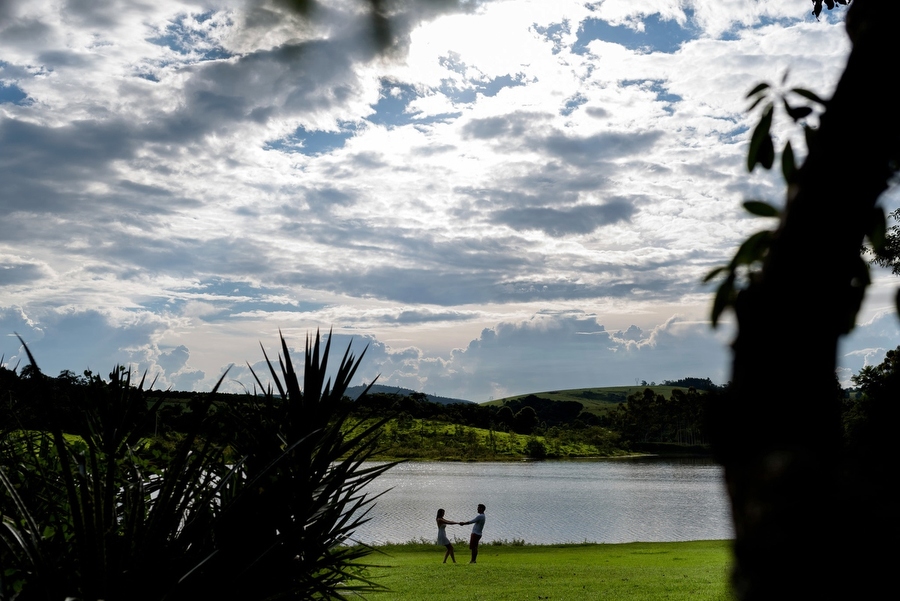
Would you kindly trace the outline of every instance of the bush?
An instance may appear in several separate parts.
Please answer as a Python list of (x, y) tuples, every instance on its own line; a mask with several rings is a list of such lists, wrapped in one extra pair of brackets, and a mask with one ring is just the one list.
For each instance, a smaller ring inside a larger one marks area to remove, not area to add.
[(525, 453), (530, 457), (536, 459), (544, 459), (547, 455), (547, 451), (545, 445), (537, 439), (530, 439), (525, 446)]

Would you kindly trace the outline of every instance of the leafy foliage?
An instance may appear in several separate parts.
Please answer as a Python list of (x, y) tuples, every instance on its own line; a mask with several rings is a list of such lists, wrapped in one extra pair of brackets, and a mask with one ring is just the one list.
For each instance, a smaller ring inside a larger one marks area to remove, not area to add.
[[(126, 370), (116, 367), (107, 383), (91, 374), (66, 386), (41, 374), (32, 356), (29, 378), (20, 378), (17, 389), (3, 391), (13, 405), (0, 433), (0, 540), (0, 598), (35, 599), (269, 599), (336, 599), (380, 588), (363, 576), (361, 560), (370, 550), (363, 546), (342, 545), (365, 520), (375, 498), (362, 489), (392, 465), (364, 463), (378, 449), (381, 421), (359, 428), (348, 427), (343, 394), (360, 361), (346, 351), (333, 380), (325, 380), (330, 341), (321, 353), (319, 335), (307, 343), (302, 389), (283, 338), (277, 368), (269, 363), (275, 390), (214, 410), (212, 393), (191, 405), (186, 429), (167, 445), (150, 444), (144, 435), (159, 413), (162, 397), (148, 407), (143, 380), (135, 386)], [(0, 381), (15, 384), (7, 372)], [(32, 422), (26, 430), (20, 415)]]
[(858, 389), (858, 394), (845, 399), (842, 413), (845, 443), (848, 449), (859, 463), (864, 463), (871, 467), (885, 463), (887, 457), (892, 456), (893, 431), (898, 420), (898, 408), (897, 399), (900, 394), (900, 347), (887, 351), (884, 360), (879, 364), (866, 366), (851, 379)]
[(894, 275), (900, 275), (900, 209), (896, 209), (889, 214), (894, 224), (889, 228), (884, 224), (884, 238), (880, 247), (875, 247), (865, 249), (872, 255), (872, 259), (874, 263), (883, 267), (890, 268)]
[(812, 0), (814, 7), (812, 14), (818, 19), (823, 7), (823, 2), (829, 10), (833, 10), (837, 5), (849, 5), (852, 0)]
[[(771, 130), (776, 107), (783, 107), (784, 112), (793, 123), (802, 127), (808, 148), (812, 149), (816, 143), (817, 130), (805, 121), (808, 117), (817, 115), (817, 111), (827, 108), (828, 103), (813, 92), (803, 88), (791, 88), (781, 93), (769, 82), (761, 82), (746, 95), (752, 101), (749, 111), (761, 106), (761, 114), (752, 134), (747, 156), (747, 169), (751, 173), (757, 165), (770, 170), (775, 164), (775, 147)], [(759, 278), (777, 230), (767, 229), (755, 233), (742, 243), (729, 264), (713, 269), (704, 279), (705, 283), (725, 275), (716, 290), (710, 319), (715, 327), (724, 311), (735, 304), (739, 290)], [(867, 236), (876, 254), (876, 260), (888, 260), (882, 251), (886, 242), (886, 222), (883, 209), (876, 207), (870, 215)], [(794, 197), (800, 167), (791, 144), (788, 140), (781, 151), (781, 175), (788, 189), (788, 203)], [(746, 211), (755, 216), (782, 220), (784, 213), (769, 203), (761, 200), (749, 200), (742, 203)], [(869, 269), (861, 258), (856, 264), (856, 279), (860, 303), (865, 289), (870, 283)], [(846, 324), (846, 331), (852, 329), (859, 303), (857, 303)], [(786, 72), (781, 83), (783, 88), (788, 77)], [(813, 104), (797, 104), (798, 100)], [(833, 1), (828, 8), (833, 8)]]
[[(768, 170), (773, 167), (775, 159), (775, 149), (771, 130), (776, 106), (783, 106), (785, 112), (796, 124), (815, 112), (812, 107), (792, 105), (788, 98), (796, 95), (824, 107), (826, 103), (812, 92), (801, 88), (794, 88), (784, 93), (775, 93), (773, 85), (767, 82), (760, 82), (746, 95), (751, 101), (750, 112), (762, 105), (760, 118), (752, 134), (747, 156), (747, 168), (750, 173), (759, 165)], [(749, 282), (758, 277), (760, 268), (766, 256), (775, 230), (763, 230), (754, 234), (741, 245), (728, 265), (714, 269), (703, 280), (708, 282), (724, 274), (724, 278), (718, 287), (714, 299), (711, 317), (714, 328), (725, 309), (734, 305), (742, 280)], [(786, 183), (791, 184), (796, 176), (797, 166), (792, 147), (788, 140), (782, 151), (781, 171)], [(780, 218), (781, 212), (769, 203), (759, 200), (750, 200), (743, 203), (744, 209), (755, 216)], [(815, 130), (804, 122), (803, 127), (809, 144), (814, 138)], [(787, 73), (781, 83), (786, 83)]]
[[(618, 447), (619, 434), (609, 431), (609, 425), (603, 416), (617, 404), (609, 399), (624, 401), (629, 387), (614, 387), (610, 393), (603, 389), (582, 389), (545, 393), (553, 398), (531, 394), (486, 404), (460, 403), (445, 405), (427, 401), (423, 395), (374, 394), (353, 405), (354, 416), (364, 419), (383, 415), (385, 411), (392, 410), (399, 416), (387, 426), (390, 456), (438, 459), (495, 459), (519, 457), (526, 452), (515, 436), (540, 436), (547, 448), (547, 457), (611, 455), (621, 451)], [(570, 399), (573, 394), (579, 398), (600, 398), (605, 406), (598, 414), (586, 411), (583, 403)]]
[[(783, 173), (788, 179), (783, 211), (763, 256), (730, 303), (736, 315), (737, 334), (734, 340), (730, 395), (715, 411), (713, 448), (724, 469), (735, 526), (734, 589), (741, 599), (875, 597), (888, 585), (889, 561), (876, 542), (891, 522), (895, 504), (885, 485), (886, 461), (875, 462), (876, 470), (854, 459), (841, 442), (841, 405), (835, 393), (835, 373), (840, 337), (852, 329), (869, 281), (868, 267), (859, 253), (867, 238), (874, 247), (883, 239), (884, 221), (877, 203), (897, 172), (900, 120), (878, 109), (891, 106), (897, 91), (892, 79), (898, 47), (897, 23), (886, 17), (894, 5), (886, 0), (855, 0), (846, 15), (846, 29), (853, 46), (841, 76), (815, 130), (807, 129), (807, 156), (800, 161), (783, 158)], [(802, 566), (795, 561), (798, 545), (809, 551)], [(800, 333), (797, 323), (816, 324)], [(772, 102), (776, 112), (784, 103)], [(799, 96), (818, 104), (808, 94)]]
[(655, 392), (648, 387), (641, 393), (635, 393), (629, 396), (626, 403), (621, 404), (611, 416), (611, 423), (614, 429), (620, 432), (625, 440), (632, 443), (662, 442), (698, 445), (707, 443), (705, 409), (708, 404), (716, 400), (717, 390), (702, 393), (692, 387), (685, 392), (677, 388), (669, 398)]
[(708, 378), (686, 377), (675, 380), (665, 380), (662, 384), (669, 386), (691, 388), (695, 388), (696, 390), (711, 391), (717, 390), (720, 388)]

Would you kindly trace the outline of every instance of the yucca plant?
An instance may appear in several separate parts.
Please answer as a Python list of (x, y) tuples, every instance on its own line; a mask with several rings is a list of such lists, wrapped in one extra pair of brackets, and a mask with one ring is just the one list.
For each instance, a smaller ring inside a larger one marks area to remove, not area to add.
[[(133, 386), (129, 372), (117, 366), (107, 383), (92, 375), (74, 385), (65, 386), (41, 373), (29, 352), (31, 368), (24, 397), (7, 417), (0, 440), (0, 483), (5, 493), (0, 499), (4, 527), (0, 531), (5, 547), (0, 553), (5, 581), (0, 584), (0, 595), (28, 599), (84, 599), (160, 599), (196, 561), (204, 534), (220, 510), (217, 497), (224, 466), (220, 453), (210, 441), (198, 437), (199, 428), (213, 395), (206, 399), (179, 445), (163, 457), (148, 453), (145, 437), (163, 399), (148, 408), (144, 392), (144, 380)], [(16, 415), (25, 415), (28, 422), (15, 420)]]
[(333, 379), (326, 379), (331, 335), (322, 350), (318, 331), (314, 340), (307, 338), (302, 387), (283, 335), (276, 367), (263, 350), (273, 384), (264, 385), (260, 375), (250, 369), (262, 394), (251, 396), (250, 402), (225, 407), (225, 421), (230, 427), (228, 442), (240, 457), (241, 479), (233, 479), (226, 499), (226, 506), (218, 522), (219, 554), (193, 574), (194, 590), (227, 598), (278, 599), (344, 599), (349, 596), (381, 589), (365, 577), (360, 560), (371, 551), (363, 545), (351, 545), (353, 532), (365, 521), (376, 497), (362, 489), (395, 464), (367, 462), (379, 448), (379, 436), (385, 420), (367, 424), (350, 424), (350, 405), (343, 398), (365, 352), (356, 359), (347, 348)]
[(92, 377), (75, 389), (82, 395), (62, 394), (51, 379), (42, 376), (30, 354), (29, 406), (44, 405), (45, 426), (15, 422), (16, 410), (7, 415), (0, 438), (0, 540), (0, 597), (23, 599), (199, 599), (343, 599), (346, 595), (379, 589), (365, 578), (360, 561), (370, 550), (360, 545), (346, 545), (376, 498), (362, 489), (392, 465), (365, 463), (377, 448), (380, 422), (352, 429), (344, 393), (360, 362), (347, 349), (332, 383), (325, 378), (331, 337), (321, 354), (318, 332), (313, 343), (308, 339), (302, 389), (282, 336), (278, 370), (269, 362), (273, 384), (265, 392), (228, 405), (209, 395), (193, 408), (190, 423), (173, 450), (150, 452), (146, 436), (163, 399), (148, 408), (143, 381), (133, 386), (129, 372), (116, 368), (107, 383)]

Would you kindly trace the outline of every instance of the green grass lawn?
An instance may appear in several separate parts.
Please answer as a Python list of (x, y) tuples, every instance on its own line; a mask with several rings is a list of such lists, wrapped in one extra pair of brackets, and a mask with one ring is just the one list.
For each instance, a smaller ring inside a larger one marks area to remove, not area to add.
[(367, 596), (372, 601), (407, 600), (425, 601), (528, 600), (576, 601), (600, 599), (633, 600), (730, 600), (728, 577), (730, 558), (730, 541), (692, 541), (694, 542), (561, 545), (546, 546), (482, 545), (476, 565), (469, 565), (469, 552), (464, 545), (455, 545), (458, 564), (442, 564), (444, 547), (412, 544), (380, 547), (379, 552), (368, 557), (369, 561), (384, 566), (370, 569), (368, 574), (390, 591)]

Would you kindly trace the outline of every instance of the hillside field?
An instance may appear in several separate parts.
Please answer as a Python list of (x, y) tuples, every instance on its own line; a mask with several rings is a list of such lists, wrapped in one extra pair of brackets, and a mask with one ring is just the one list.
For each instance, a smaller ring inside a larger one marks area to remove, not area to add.
[(652, 390), (657, 394), (670, 398), (674, 390), (679, 389), (686, 391), (688, 387), (680, 386), (621, 386), (557, 390), (531, 393), (492, 400), (480, 404), (502, 406), (505, 401), (520, 400), (532, 395), (542, 398), (557, 401), (576, 401), (584, 404), (584, 411), (600, 415), (626, 401), (627, 397), (634, 393), (641, 393), (648, 388)]

